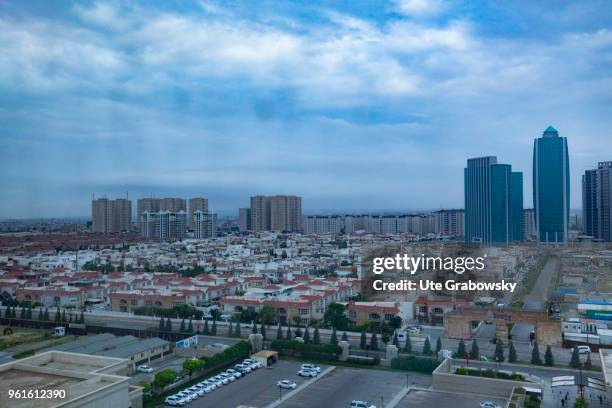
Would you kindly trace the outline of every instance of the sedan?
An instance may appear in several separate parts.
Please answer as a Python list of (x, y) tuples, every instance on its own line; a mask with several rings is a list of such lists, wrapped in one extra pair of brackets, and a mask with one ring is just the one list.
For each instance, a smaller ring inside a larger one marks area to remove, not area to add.
[(303, 368), (298, 371), (298, 376), (307, 377), (315, 377), (319, 374), (318, 373), (316, 370)]
[(294, 382), (289, 380), (282, 380), (277, 382), (277, 386), (281, 388), (291, 389), (295, 389), (297, 386), (298, 385)]
[(500, 406), (490, 401), (484, 401), (480, 403), (480, 408), (501, 408)]

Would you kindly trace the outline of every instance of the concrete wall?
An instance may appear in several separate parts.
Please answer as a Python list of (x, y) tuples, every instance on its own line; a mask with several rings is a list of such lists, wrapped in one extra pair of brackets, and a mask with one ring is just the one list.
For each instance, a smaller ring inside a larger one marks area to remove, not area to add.
[(451, 374), (451, 360), (447, 359), (432, 373), (433, 379), (432, 388), (439, 391), (462, 392), (487, 395), (503, 398), (509, 398), (513, 388), (525, 386), (530, 387), (539, 386), (539, 384), (518, 381), (504, 380), (499, 379)]

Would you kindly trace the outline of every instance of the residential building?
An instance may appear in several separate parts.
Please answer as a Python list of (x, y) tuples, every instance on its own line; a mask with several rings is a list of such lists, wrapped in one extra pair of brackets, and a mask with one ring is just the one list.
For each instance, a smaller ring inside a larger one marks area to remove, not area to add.
[(533, 161), (533, 197), (537, 235), (539, 242), (548, 243), (565, 243), (567, 239), (569, 218), (570, 188), (569, 159), (567, 141), (566, 137), (560, 137), (556, 129), (550, 126), (543, 132), (543, 136), (534, 140)]
[(217, 235), (217, 214), (212, 213), (207, 211), (197, 211), (193, 214), (194, 220), (193, 229), (195, 234), (195, 238), (200, 239), (208, 238), (213, 237)]
[(343, 228), (343, 217), (339, 215), (313, 215), (304, 217), (304, 234), (338, 234), (342, 232)]
[[(142, 222), (142, 215), (146, 212), (152, 213), (165, 212), (172, 212), (176, 213), (183, 212), (187, 212), (186, 200), (181, 198), (146, 198), (138, 199), (137, 204), (137, 218), (138, 222)], [(143, 226), (139, 225), (142, 231)]]
[(612, 241), (612, 161), (598, 163), (597, 169), (587, 170), (582, 177), (582, 190), (583, 212), (584, 233), (598, 240), (609, 242)]
[(188, 226), (190, 229), (194, 229), (195, 222), (194, 215), (196, 211), (204, 212), (208, 212), (208, 198), (199, 197), (189, 199), (189, 207)]
[(174, 240), (179, 240), (185, 238), (186, 228), (186, 214), (183, 210), (179, 212), (161, 211), (152, 214), (146, 211), (142, 214), (141, 223), (141, 233), (144, 237), (157, 239), (161, 241)]
[(251, 224), (251, 209), (249, 208), (239, 208), (238, 225), (239, 230), (242, 232), (250, 231), (252, 229)]
[(293, 196), (278, 195), (276, 196), (255, 196), (251, 197), (251, 226), (254, 231), (275, 231), (288, 232), (301, 231), (302, 212), (301, 209), (301, 197)]
[(112, 200), (106, 198), (92, 199), (92, 232), (109, 233), (129, 232), (131, 229), (131, 224), (132, 220), (131, 215), (132, 212), (130, 200), (121, 198)]
[(438, 229), (439, 233), (443, 235), (458, 237), (464, 237), (464, 224), (465, 210), (461, 209), (449, 209), (447, 210), (440, 210), (435, 213), (437, 219)]
[(534, 209), (530, 208), (523, 210), (523, 239), (529, 241), (535, 240), (537, 237), (537, 233), (535, 225), (535, 216)]

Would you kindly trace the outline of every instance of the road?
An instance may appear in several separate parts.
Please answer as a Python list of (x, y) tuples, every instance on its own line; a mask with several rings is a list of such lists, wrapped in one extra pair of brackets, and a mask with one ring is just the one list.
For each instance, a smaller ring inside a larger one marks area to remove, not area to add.
[(530, 293), (524, 296), (523, 300), (524, 304), (524, 309), (531, 310), (539, 310), (543, 309), (548, 298), (549, 289), (556, 272), (559, 267), (559, 258), (555, 256), (550, 256), (541, 271)]

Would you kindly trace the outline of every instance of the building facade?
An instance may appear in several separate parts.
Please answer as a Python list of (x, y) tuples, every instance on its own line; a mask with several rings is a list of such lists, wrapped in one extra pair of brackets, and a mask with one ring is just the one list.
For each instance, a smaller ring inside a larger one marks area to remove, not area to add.
[(132, 212), (131, 201), (127, 199), (118, 199), (112, 200), (105, 198), (101, 198), (92, 200), (92, 232), (109, 233), (129, 232), (131, 230), (132, 216)]
[(255, 231), (288, 231), (293, 232), (302, 230), (301, 222), (302, 220), (301, 197), (293, 196), (278, 195), (276, 196), (254, 196), (250, 198), (251, 204), (250, 208), (251, 218), (251, 228)]
[(469, 243), (500, 244), (522, 239), (522, 234), (518, 234), (518, 229), (522, 229), (522, 172), (513, 172), (510, 164), (498, 164), (495, 156), (483, 157), (468, 159), (467, 166), (464, 170), (465, 208), (465, 241)]
[(251, 224), (251, 209), (249, 208), (239, 208), (238, 221), (238, 227), (241, 232), (249, 231), (252, 229)]
[(612, 161), (598, 163), (597, 169), (587, 170), (582, 177), (582, 193), (584, 233), (598, 240), (609, 242), (612, 241)]
[(537, 239), (537, 233), (535, 225), (535, 219), (534, 210), (531, 208), (523, 210), (523, 239), (528, 241), (532, 241)]
[(464, 235), (464, 221), (465, 211), (462, 209), (451, 209), (447, 210), (440, 210), (435, 213), (437, 218), (438, 228), (439, 233), (446, 236), (463, 237)]
[(197, 197), (189, 199), (189, 208), (188, 227), (194, 230), (194, 213), (197, 211), (204, 212), (208, 212), (208, 198)]
[(195, 235), (195, 239), (202, 239), (206, 238), (215, 237), (217, 233), (217, 215), (210, 212), (197, 211), (193, 214), (194, 216), (194, 221), (193, 228)]
[(156, 239), (161, 241), (178, 240), (185, 238), (186, 228), (186, 214), (183, 210), (179, 212), (161, 211), (152, 214), (146, 211), (142, 214), (141, 221), (141, 233), (144, 237)]
[(533, 161), (533, 197), (537, 235), (539, 242), (548, 243), (563, 243), (567, 242), (569, 217), (570, 191), (569, 157), (566, 137), (560, 137), (556, 129), (550, 126), (543, 132), (543, 136), (534, 140)]

